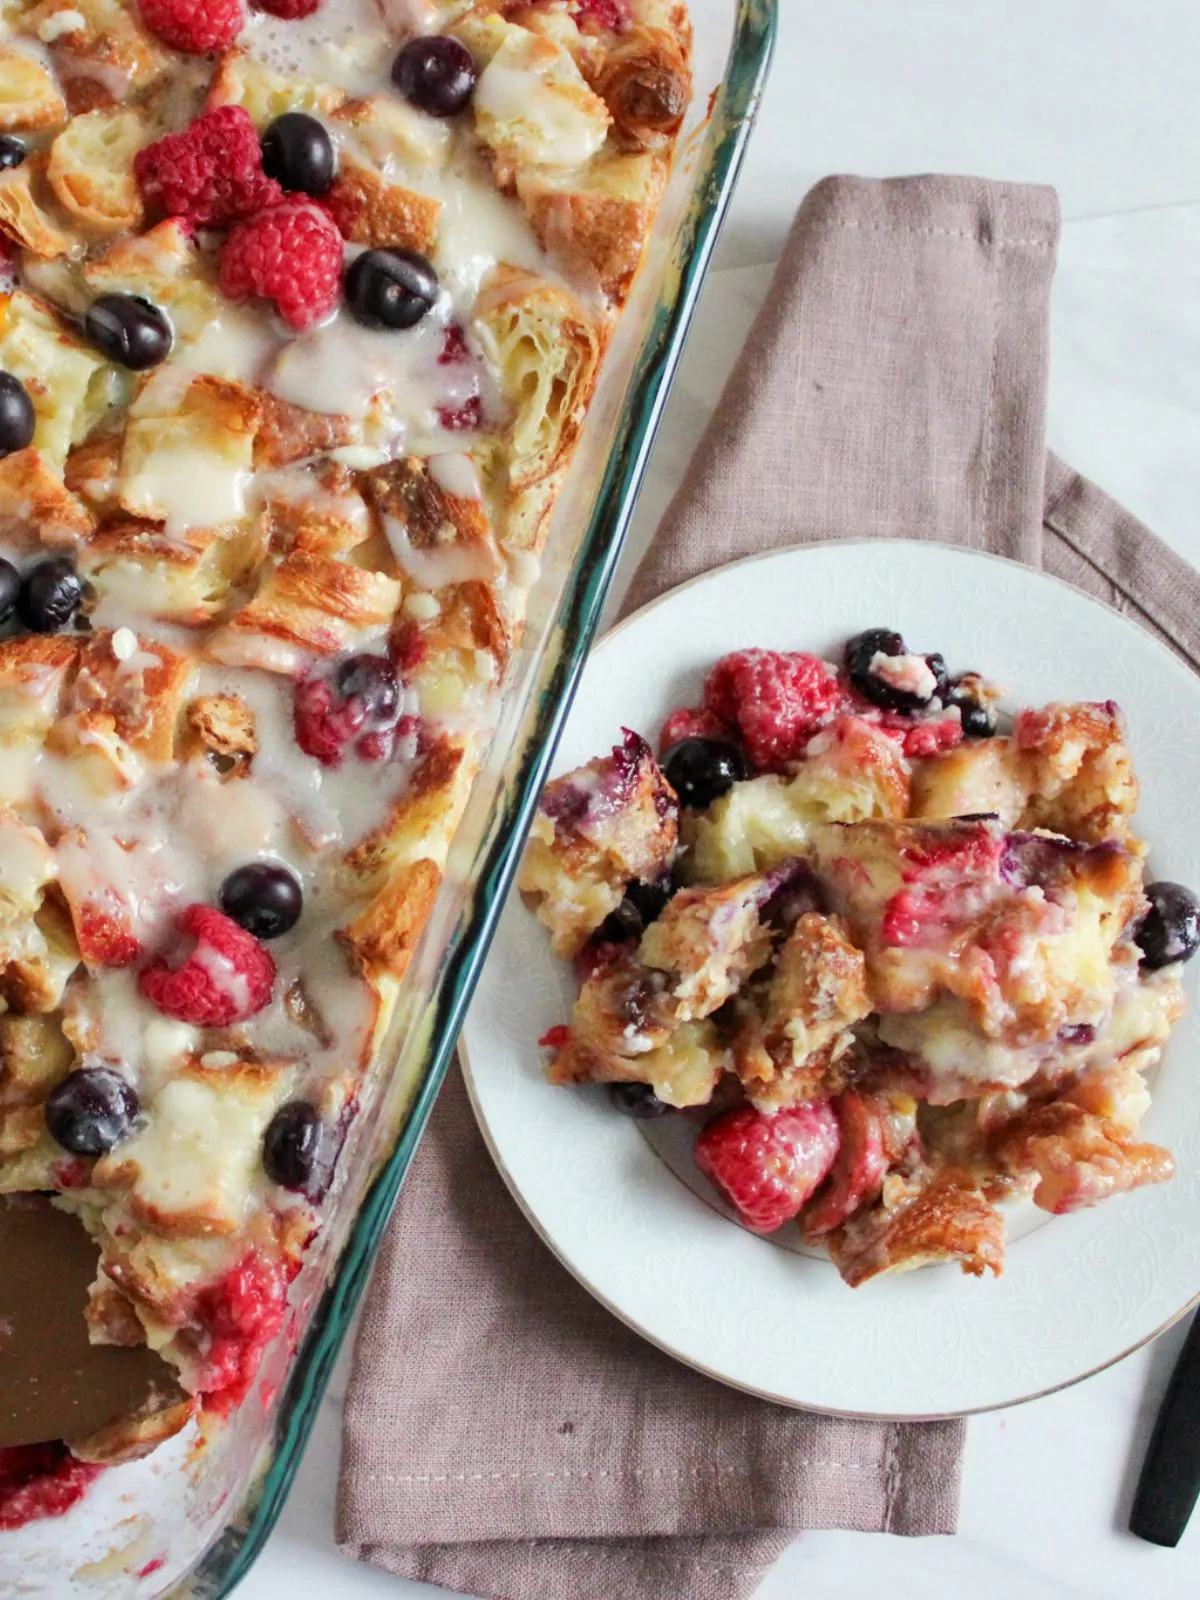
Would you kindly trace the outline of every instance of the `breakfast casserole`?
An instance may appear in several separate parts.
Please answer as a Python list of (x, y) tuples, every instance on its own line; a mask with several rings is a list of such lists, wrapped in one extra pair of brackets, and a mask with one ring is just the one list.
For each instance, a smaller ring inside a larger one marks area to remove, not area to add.
[[(63, 1510), (92, 1467), (133, 1459), (187, 1424), (240, 1405), (285, 1317), (289, 1285), (319, 1228), (342, 1144), (446, 869), (448, 848), (488, 741), (545, 539), (615, 321), (636, 272), (691, 94), (690, 22), (675, 0), (32, 0), (0, 0), (0, 741), (0, 1194), (47, 1196), (80, 1220), (100, 1253), (86, 1314), (92, 1342), (157, 1350), (179, 1380), (171, 1397), (88, 1437), (0, 1453), (0, 1502), (20, 1491), (24, 1516)], [(39, 1503), (26, 1492), (41, 1472), (60, 1488)]]
[(521, 869), (520, 888), (579, 981), (571, 1016), (544, 1036), (552, 1084), (606, 1084), (617, 1109), (643, 1119), (681, 1110), (697, 1120), (694, 1163), (748, 1228), (767, 1233), (793, 1222), (808, 1245), (825, 1248), (847, 1283), (952, 1260), (969, 1274), (1000, 1273), (1006, 1245), (1001, 1201), (1021, 1196), (1057, 1215), (1172, 1176), (1169, 1152), (1137, 1137), (1150, 1097), (1147, 1080), (1184, 1005), (1179, 968), (1200, 947), (1200, 904), (1179, 884), (1146, 881), (1146, 847), (1133, 830), (1138, 784), (1115, 703), (1057, 703), (1003, 715), (1000, 691), (974, 672), (951, 678), (941, 655), (915, 653), (894, 630), (875, 628), (851, 638), (839, 665), (804, 652), (747, 649), (718, 660), (705, 678), (702, 705), (673, 712), (660, 732), (660, 757), (632, 730), (610, 753), (548, 784)]

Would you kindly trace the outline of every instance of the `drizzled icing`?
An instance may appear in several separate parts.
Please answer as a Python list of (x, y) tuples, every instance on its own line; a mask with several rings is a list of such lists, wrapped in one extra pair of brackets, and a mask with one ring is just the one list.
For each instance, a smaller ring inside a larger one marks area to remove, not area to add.
[[(304, 333), (292, 332), (263, 302), (231, 304), (214, 287), (218, 233), (165, 228), (145, 243), (124, 241), (131, 292), (172, 282), (176, 344), (161, 367), (128, 380), (140, 446), (103, 471), (131, 528), (102, 513), (114, 552), (86, 598), (78, 644), (111, 648), (87, 716), (55, 705), (61, 673), (35, 666), (15, 669), (0, 691), (41, 727), (72, 722), (57, 741), (17, 740), (0, 765), (0, 799), (44, 833), (0, 837), (0, 887), (20, 887), (31, 904), (54, 871), (68, 906), (101, 902), (139, 953), (125, 965), (92, 964), (69, 983), (59, 1013), (78, 1066), (115, 1065), (136, 1090), (143, 1113), (122, 1149), (130, 1170), (64, 1196), (117, 1239), (151, 1235), (156, 1267), (188, 1304), (189, 1287), (214, 1281), (266, 1232), (259, 1225), (307, 1203), (268, 1180), (261, 1161), (264, 1120), (289, 1097), (311, 1100), (327, 1126), (348, 1122), (390, 991), (365, 977), (353, 930), (395, 863), (375, 865), (370, 852), (432, 749), (471, 764), (497, 719), (504, 644), (482, 649), (470, 633), (442, 678), (420, 672), (424, 635), (444, 613), (450, 634), (459, 585), (485, 585), (505, 624), (515, 619), (540, 567), (532, 551), (507, 549), (487, 525), (469, 542), (448, 514), (443, 533), (401, 519), (403, 505), (354, 475), (405, 457), (423, 458), (431, 485), (481, 523), (495, 509), (493, 464), (511, 420), (495, 349), (472, 324), (480, 289), (498, 267), (531, 274), (602, 308), (593, 277), (581, 284), (542, 248), (516, 195), (501, 192), (470, 118), (435, 120), (400, 101), (389, 74), (398, 45), (462, 12), (427, 0), (324, 0), (311, 18), (285, 21), (251, 9), (237, 49), (279, 75), (336, 91), (316, 99), (343, 112), (320, 112), (344, 169), (356, 165), (437, 204), (430, 258), (440, 284), (436, 305), (411, 330), (364, 328), (344, 306)], [(191, 905), (217, 906), (228, 874), (253, 861), (286, 866), (302, 886), (303, 916), (268, 948), (277, 973), (270, 1004), (229, 1027), (206, 1030), (161, 1014), (138, 988), (148, 961), (188, 959), (244, 1013), (251, 999), (248, 981), (215, 946), (180, 938), (177, 919)], [(326, 766), (296, 742), (297, 693), (323, 692), (348, 653), (386, 656), (392, 642), (400, 680), (393, 746), (357, 744)], [(104, 719), (116, 697), (155, 697), (152, 684), (178, 666), (187, 683), (162, 692), (179, 711), (173, 753), (184, 752), (184, 719), (199, 698), (232, 697), (253, 724), (237, 772), (197, 750), (161, 763)], [(65, 17), (57, 40), (20, 44), (57, 71), (88, 76), (123, 103), (132, 89), (126, 67), (75, 59)], [(294, 556), (311, 631), (284, 620), (245, 621)], [(179, 127), (203, 105), (213, 63), (176, 59), (170, 90)], [(534, 80), (502, 67), (488, 89), (493, 111), (519, 108)], [(562, 162), (595, 154), (592, 138), (561, 118)], [(432, 815), (419, 846), (441, 870), (443, 818)], [(204, 1225), (177, 1233), (153, 1220), (192, 1210)], [(175, 605), (173, 563), (198, 579)], [(337, 596), (382, 594), (358, 615)], [(347, 267), (363, 247), (345, 245)], [(5, 551), (25, 569), (29, 553)]]
[(394, 28), (385, 21), (384, 0), (323, 0), (315, 12), (307, 18), (280, 19), (263, 12), (254, 12), (239, 41), (252, 55), (276, 73), (334, 84), (359, 96), (373, 92), (385, 85), (396, 38), (402, 38), (406, 30), (400, 9), (388, 6), (388, 15), (396, 15)]

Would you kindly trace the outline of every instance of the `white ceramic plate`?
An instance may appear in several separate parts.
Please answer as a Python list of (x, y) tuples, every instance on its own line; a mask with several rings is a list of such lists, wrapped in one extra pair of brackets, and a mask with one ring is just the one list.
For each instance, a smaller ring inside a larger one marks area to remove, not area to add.
[[(971, 1280), (949, 1265), (847, 1288), (830, 1263), (733, 1224), (691, 1166), (678, 1117), (642, 1125), (613, 1112), (601, 1088), (554, 1089), (544, 1082), (538, 1037), (569, 1014), (570, 975), (550, 954), (543, 928), (512, 894), (464, 1030), (468, 1085), (484, 1134), (506, 1182), (538, 1231), (567, 1267), (618, 1316), (678, 1358), (724, 1381), (789, 1404), (861, 1415), (925, 1418), (1004, 1406), (1070, 1383), (1121, 1357), (1179, 1316), (1200, 1290), (1200, 962), (1185, 970), (1190, 1003), (1158, 1072), (1143, 1135), (1172, 1149), (1178, 1168), (1174, 1181), (1055, 1220), (1029, 1208), (1010, 1214), (1008, 1263), (1001, 1279)], [(1153, 875), (1200, 885), (1200, 681), (1156, 641), (1114, 612), (1055, 580), (997, 558), (926, 543), (811, 545), (714, 571), (644, 610), (602, 641), (587, 666), (555, 766), (564, 771), (611, 747), (625, 724), (653, 739), (671, 708), (697, 703), (704, 671), (720, 654), (749, 645), (837, 654), (846, 637), (871, 625), (897, 627), (914, 649), (943, 652), (952, 671), (974, 667), (1005, 686), (1012, 702), (1115, 698), (1123, 708), (1142, 785), (1139, 828), (1151, 844)]]

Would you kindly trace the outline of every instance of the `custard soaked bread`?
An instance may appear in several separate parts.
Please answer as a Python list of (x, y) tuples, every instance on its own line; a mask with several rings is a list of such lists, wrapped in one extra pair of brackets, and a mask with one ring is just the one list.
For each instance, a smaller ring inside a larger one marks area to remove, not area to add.
[[(246, 1395), (337, 1176), (338, 1156), (446, 869), (448, 850), (492, 727), (559, 491), (662, 190), (690, 93), (690, 29), (684, 7), (651, 0), (326, 1), (253, 10), (179, 0), (5, 0), (0, 54), (0, 593), (0, 1192), (48, 1191), (81, 1220), (101, 1252), (87, 1317), (94, 1342), (147, 1343), (168, 1358), (182, 1384), (155, 1424), (142, 1411), (89, 1445), (89, 1461), (126, 1460), (202, 1410), (225, 1411)], [(597, 897), (630, 866), (593, 843)], [(659, 854), (674, 850), (673, 816), (663, 816)]]
[(1200, 950), (1200, 901), (1179, 884), (1147, 882), (1146, 848), (1133, 831), (1138, 787), (1119, 709), (1111, 702), (1058, 703), (999, 717), (999, 691), (972, 672), (950, 679), (941, 655), (914, 655), (891, 630), (872, 629), (848, 641), (841, 667), (806, 652), (749, 649), (720, 659), (706, 676), (702, 705), (674, 711), (660, 734), (660, 762), (639, 735), (547, 786), (522, 865), (521, 891), (581, 980), (570, 1017), (543, 1037), (552, 1084), (607, 1084), (617, 1108), (640, 1117), (708, 1107), (694, 1159), (746, 1225), (764, 1233), (796, 1220), (807, 1243), (824, 1245), (847, 1283), (951, 1260), (972, 1276), (1002, 1270), (1006, 1232), (999, 1201), (1020, 1194), (1057, 1215), (1172, 1176), (1170, 1153), (1136, 1137), (1151, 1100), (1148, 1079), (1184, 1006), (1179, 965)]

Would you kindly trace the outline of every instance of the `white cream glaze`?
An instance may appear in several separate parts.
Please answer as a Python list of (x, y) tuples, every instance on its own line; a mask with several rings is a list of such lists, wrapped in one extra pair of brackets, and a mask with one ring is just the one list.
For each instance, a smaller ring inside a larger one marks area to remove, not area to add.
[(317, 10), (308, 18), (280, 19), (254, 10), (239, 42), (274, 72), (330, 83), (360, 96), (382, 87), (387, 79), (395, 41), (375, 0), (323, 0)]
[(434, 0), (375, 0), (385, 26), (393, 38), (401, 39), (430, 31), (437, 21), (439, 8)]
[(522, 129), (522, 146), (529, 158), (545, 166), (577, 168), (591, 159), (604, 144), (608, 121), (590, 114), (579, 105), (574, 95), (567, 94), (534, 69), (511, 65), (497, 57), (481, 73), (475, 95), (476, 110), (500, 124), (518, 126)]
[(104, 61), (92, 55), (77, 54), (66, 47), (61, 47), (56, 53), (57, 62), (62, 75), (67, 78), (80, 77), (88, 78), (96, 82), (119, 104), (129, 93), (131, 79), (129, 70), (118, 63)]
[(37, 30), (38, 38), (45, 44), (49, 45), (68, 34), (81, 31), (87, 27), (86, 19), (80, 11), (65, 10), (46, 17), (39, 24)]
[(427, 430), (434, 426), (436, 362), (445, 335), (445, 319), (434, 322), (432, 314), (412, 329), (401, 332), (368, 330), (341, 310), (332, 320), (287, 342), (278, 351), (266, 374), (266, 387), (279, 398), (306, 409), (343, 415), (360, 422), (375, 409), (387, 407), (399, 430), (414, 426)]
[(239, 780), (230, 803), (237, 806), (244, 783), (251, 781), (267, 793), (294, 820), (303, 839), (314, 849), (349, 846), (382, 821), (389, 806), (403, 793), (409, 780), (408, 769), (394, 761), (375, 769), (350, 760), (338, 767), (325, 766), (298, 748), (294, 736), (291, 681), (274, 675), (213, 665), (202, 668), (198, 676), (198, 693), (230, 693), (241, 697), (254, 713), (259, 749), (254, 759), (252, 780)]
[[(386, 528), (390, 559), (360, 494), (330, 492), (306, 466), (251, 470), (248, 430), (221, 435), (221, 415), (250, 415), (247, 397), (199, 385), (181, 406), (198, 374), (260, 391), (305, 410), (348, 419), (333, 457), (349, 469), (368, 469), (408, 453), (429, 459), (432, 482), (460, 501), (484, 501), (468, 406), (479, 403), (483, 432), (500, 434), (508, 418), (495, 363), (471, 324), (481, 283), (501, 264), (557, 278), (515, 198), (499, 193), (468, 119), (433, 120), (396, 98), (389, 70), (400, 40), (445, 24), (454, 8), (421, 0), (324, 0), (314, 17), (287, 22), (251, 9), (240, 44), (268, 67), (342, 90), (350, 101), (380, 95), (383, 115), (327, 119), (340, 152), (440, 205), (431, 256), (441, 287), (435, 308), (412, 330), (367, 330), (343, 310), (298, 336), (265, 303), (227, 304), (213, 286), (221, 231), (198, 230), (198, 256), (169, 228), (144, 248), (130, 244), (130, 276), (176, 286), (176, 343), (167, 362), (137, 382), (131, 415), (143, 425), (113, 478), (124, 511), (160, 523), (195, 568), (195, 548), (206, 550), (196, 590), (177, 595), (168, 563), (108, 560), (88, 615), (93, 630), (111, 629), (120, 692), (161, 662), (157, 643), (198, 658), (178, 709), (202, 694), (237, 694), (253, 713), (257, 747), (246, 774), (227, 776), (199, 757), (160, 769), (97, 719), (83, 719), (48, 750), (24, 740), (0, 762), (0, 794), (46, 831), (44, 851), (0, 839), (0, 878), (33, 900), (54, 871), (73, 904), (92, 901), (143, 948), (130, 967), (94, 966), (70, 987), (63, 1010), (82, 1063), (114, 1062), (136, 1085), (147, 1120), (121, 1148), (137, 1175), (106, 1183), (86, 1202), (120, 1230), (148, 1213), (200, 1212), (235, 1231), (253, 1206), (291, 1204), (262, 1173), (261, 1131), (279, 1097), (330, 1085), (326, 1111), (352, 1095), (379, 1017), (379, 998), (353, 966), (340, 936), (369, 895), (345, 886), (343, 852), (383, 823), (412, 780), (425, 732), (485, 738), (498, 712), (495, 656), (471, 651), (442, 681), (402, 688), (402, 726), (392, 758), (373, 766), (353, 755), (328, 768), (299, 750), (293, 722), (296, 681), (330, 669), (327, 658), (266, 630), (221, 626), (252, 591), (239, 568), (227, 593), (217, 572), (211, 601), (202, 581), (224, 558), (193, 530), (247, 543), (268, 504), (349, 526), (350, 560), (400, 572), (405, 616), (427, 623), (439, 616), (438, 590), (474, 578), (508, 590), (538, 568), (531, 556), (507, 562), (492, 548), (418, 552), (395, 522)], [(219, 1035), (166, 1018), (138, 992), (138, 976), (148, 960), (195, 958), (237, 1003), (249, 1001), (247, 980), (220, 954), (181, 937), (175, 923), (189, 904), (217, 905), (228, 872), (256, 859), (285, 863), (301, 879), (305, 911), (297, 927), (268, 946), (278, 972), (271, 1004)], [(94, 78), (120, 102), (129, 95), (125, 68), (71, 56), (71, 12), (52, 20), (57, 68)], [(178, 1281), (207, 1279), (230, 1260), (220, 1241), (178, 1238), (162, 1248)], [(31, 671), (18, 697), (54, 718), (55, 674)], [(270, 1093), (239, 1086), (238, 1061), (285, 1062)], [(179, 62), (179, 106), (200, 104), (211, 64)], [(384, 654), (387, 630), (371, 622), (350, 647)], [(197, 616), (213, 611), (205, 632), (157, 617)], [(283, 997), (302, 988), (312, 1026)], [(49, 63), (44, 43), (25, 39), (20, 47)], [(448, 329), (462, 330), (467, 354), (447, 344)]]
[(435, 591), (448, 585), (474, 581), (494, 581), (498, 575), (495, 561), (486, 551), (471, 547), (450, 546), (444, 550), (418, 550), (412, 545), (406, 526), (395, 518), (386, 516), (383, 521), (385, 535), (401, 572), (421, 587)]
[(39, 832), (14, 818), (5, 817), (0, 820), (0, 901), (23, 907), (35, 904), (39, 889), (53, 875), (53, 858)]
[(497, 262), (545, 273), (547, 261), (522, 210), (514, 201), (498, 192), (488, 178), (481, 157), (472, 149), (458, 149), (453, 165), (439, 172), (424, 174), (412, 185), (442, 202), (438, 239), (433, 258), (443, 282), (459, 300), (473, 300), (485, 276)]
[(133, 1193), (139, 1207), (167, 1218), (198, 1214), (222, 1231), (233, 1231), (243, 1222), (261, 1170), (261, 1140), (267, 1121), (288, 1090), (287, 1075), (266, 1083), (249, 1085), (226, 1076), (218, 1069), (201, 1076), (176, 1077), (164, 1083), (152, 1099), (145, 1126), (120, 1148), (119, 1159), (137, 1169)]
[(483, 489), (479, 473), (471, 457), (464, 453), (451, 452), (430, 456), (428, 464), (429, 475), (444, 492), (460, 499), (478, 501), (483, 499)]
[(260, 384), (266, 369), (279, 348), (282, 337), (275, 324), (250, 309), (228, 304), (218, 316), (208, 323), (198, 337), (180, 345), (174, 360), (181, 367), (253, 386)]

